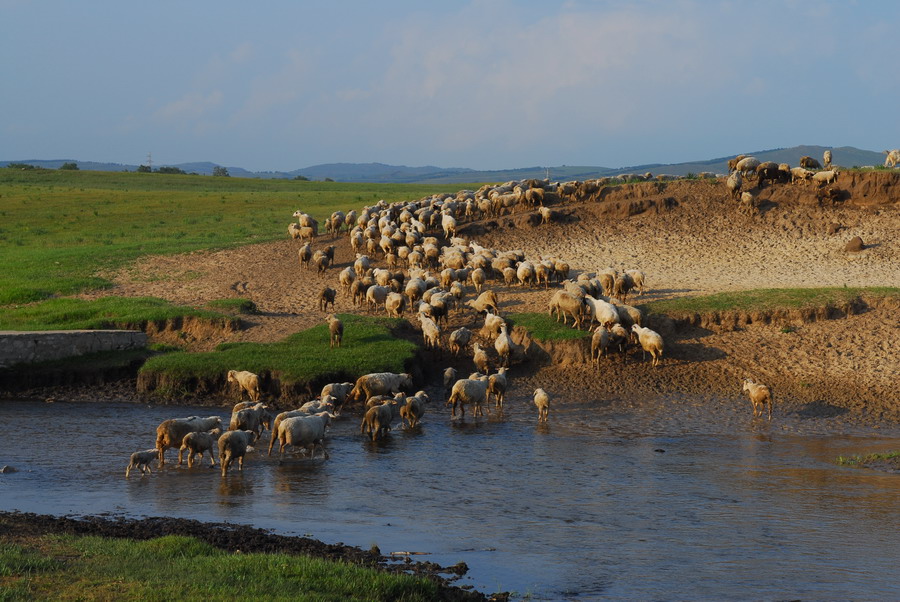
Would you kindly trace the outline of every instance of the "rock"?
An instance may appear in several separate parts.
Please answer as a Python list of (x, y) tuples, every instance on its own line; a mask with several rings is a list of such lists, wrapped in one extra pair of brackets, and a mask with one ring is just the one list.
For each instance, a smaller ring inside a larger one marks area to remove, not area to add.
[(845, 244), (844, 250), (848, 252), (858, 252), (864, 250), (865, 246), (860, 236), (855, 236), (849, 241)]
[(827, 230), (828, 235), (832, 235), (836, 233), (842, 228), (841, 224), (832, 222), (828, 225)]

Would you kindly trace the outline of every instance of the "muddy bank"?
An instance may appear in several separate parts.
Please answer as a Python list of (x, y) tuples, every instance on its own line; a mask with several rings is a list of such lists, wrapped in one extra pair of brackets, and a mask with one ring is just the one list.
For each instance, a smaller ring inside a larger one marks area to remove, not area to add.
[[(367, 551), (342, 544), (328, 544), (311, 538), (276, 535), (261, 529), (240, 525), (201, 522), (195, 520), (164, 517), (134, 519), (94, 516), (78, 518), (62, 517), (16, 512), (0, 512), (0, 539), (7, 540), (52, 534), (85, 535), (143, 540), (169, 535), (191, 536), (228, 552), (257, 553), (280, 553), (311, 556), (333, 561), (345, 562), (384, 571), (411, 574), (430, 579), (440, 587), (440, 600), (453, 601), (476, 601), (489, 599), (481, 593), (452, 586), (452, 581), (466, 573), (468, 569), (463, 563), (450, 567), (443, 567), (427, 562), (401, 562), (384, 555), (376, 548)], [(504, 595), (499, 595), (496, 599), (505, 599)]]

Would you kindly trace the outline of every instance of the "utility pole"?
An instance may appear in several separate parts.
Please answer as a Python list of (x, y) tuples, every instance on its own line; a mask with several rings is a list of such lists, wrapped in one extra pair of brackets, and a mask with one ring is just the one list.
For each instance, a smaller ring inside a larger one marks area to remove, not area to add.
[(151, 173), (152, 171), (152, 153), (150, 152), (148, 152), (147, 158), (148, 166)]

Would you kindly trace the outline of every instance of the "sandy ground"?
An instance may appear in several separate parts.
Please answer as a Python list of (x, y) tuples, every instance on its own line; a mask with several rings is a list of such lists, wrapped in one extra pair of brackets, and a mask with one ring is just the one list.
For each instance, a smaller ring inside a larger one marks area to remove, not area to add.
[[(865, 208), (843, 204), (818, 206), (792, 188), (771, 195), (782, 200), (763, 203), (761, 215), (751, 217), (737, 212), (733, 204), (724, 201), (720, 184), (698, 182), (675, 189), (675, 207), (622, 218), (611, 218), (602, 211), (606, 201), (564, 205), (579, 217), (576, 222), (534, 227), (499, 227), (476, 237), (480, 244), (498, 249), (522, 249), (529, 258), (552, 257), (569, 261), (574, 273), (607, 267), (638, 268), (646, 273), (647, 292), (632, 303), (667, 297), (761, 288), (838, 286), (899, 286), (900, 278), (900, 212), (897, 203)], [(823, 413), (838, 407), (871, 414), (876, 419), (900, 420), (900, 396), (894, 388), (900, 369), (897, 308), (881, 308), (843, 319), (791, 324), (791, 332), (783, 332), (785, 324), (753, 325), (732, 332), (685, 328), (670, 336), (665, 364), (655, 372), (636, 361), (624, 368), (610, 365), (618, 381), (653, 391), (723, 392), (739, 397), (742, 378), (748, 376), (776, 387), (784, 403), (817, 404)], [(98, 294), (159, 296), (177, 303), (200, 305), (215, 299), (240, 296), (254, 300), (263, 315), (250, 317), (248, 327), (230, 336), (227, 340), (272, 341), (321, 322), (325, 314), (318, 309), (318, 293), (326, 284), (340, 291), (336, 274), (354, 259), (347, 238), (318, 238), (314, 248), (336, 244), (336, 265), (323, 275), (301, 268), (296, 254), (300, 243), (290, 240), (226, 250), (165, 257), (148, 257), (112, 275), (116, 287)], [(500, 297), (503, 312), (545, 311), (552, 291), (490, 284)], [(844, 251), (845, 242), (857, 234), (866, 242), (866, 249), (856, 254)], [(347, 296), (339, 293), (336, 312), (360, 312)], [(456, 316), (450, 324), (480, 327), (473, 312)], [(209, 349), (225, 339), (194, 341), (195, 349)], [(597, 386), (597, 394), (610, 394), (610, 387)], [(799, 198), (796, 202), (781, 199), (788, 192)], [(832, 223), (841, 226), (836, 233), (828, 233)]]

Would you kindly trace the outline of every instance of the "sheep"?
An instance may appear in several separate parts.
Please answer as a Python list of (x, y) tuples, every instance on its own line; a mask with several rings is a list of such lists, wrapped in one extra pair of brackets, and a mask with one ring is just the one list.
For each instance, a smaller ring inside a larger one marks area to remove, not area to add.
[(740, 171), (735, 171), (730, 174), (726, 180), (726, 187), (732, 199), (735, 199), (740, 194), (741, 188), (743, 183), (741, 173)]
[(763, 406), (767, 406), (768, 420), (771, 420), (774, 401), (770, 388), (763, 384), (756, 383), (747, 377), (744, 381), (742, 391), (748, 392), (753, 409), (753, 417), (762, 417)]
[(287, 418), (280, 423), (278, 430), (279, 450), (280, 454), (279, 465), (283, 462), (285, 448), (289, 445), (309, 449), (311, 453), (310, 458), (314, 460), (316, 446), (321, 447), (325, 460), (329, 457), (324, 445), (325, 430), (330, 426), (332, 415), (327, 412), (321, 412), (311, 416), (299, 416)]
[(448, 341), (450, 351), (453, 355), (458, 357), (459, 353), (469, 345), (473, 334), (472, 331), (465, 327), (461, 327), (450, 334)]
[(592, 326), (594, 321), (609, 328), (614, 324), (620, 322), (619, 314), (615, 306), (601, 299), (595, 298), (589, 295), (585, 295), (584, 302), (590, 315), (589, 326)]
[(625, 274), (627, 274), (632, 280), (633, 288), (636, 288), (638, 291), (638, 295), (641, 296), (644, 294), (645, 278), (645, 274), (641, 270), (634, 269), (630, 270), (625, 270)]
[(547, 422), (549, 414), (550, 397), (543, 388), (536, 388), (533, 394), (533, 404), (537, 407), (539, 414), (539, 422)]
[(755, 173), (756, 168), (760, 165), (760, 161), (754, 157), (746, 157), (738, 162), (736, 166), (736, 170), (743, 173), (745, 176), (750, 174)]
[(343, 322), (333, 314), (329, 314), (326, 318), (330, 335), (330, 348), (341, 347), (344, 330)]
[(591, 359), (599, 363), (599, 359), (605, 353), (610, 341), (610, 335), (609, 331), (605, 326), (601, 324), (594, 329), (591, 342)]
[(134, 468), (140, 468), (142, 477), (145, 473), (149, 474), (153, 474), (150, 465), (158, 456), (158, 450), (155, 448), (147, 450), (135, 452), (130, 456), (130, 462), (126, 469), (126, 478), (130, 476), (130, 471)]
[(610, 335), (608, 348), (616, 350), (621, 354), (623, 365), (627, 359), (627, 351), (629, 346), (630, 338), (628, 331), (620, 324), (614, 324), (609, 330)]
[(219, 437), (218, 442), (219, 458), (221, 467), (222, 477), (227, 476), (227, 470), (236, 458), (238, 461), (239, 471), (243, 470), (244, 458), (248, 448), (255, 441), (256, 435), (255, 431), (241, 430), (226, 431)]
[(791, 182), (792, 184), (798, 181), (803, 181), (805, 182), (810, 180), (814, 173), (814, 172), (802, 167), (795, 167), (790, 169), (791, 177)]
[(888, 167), (893, 168), (900, 162), (900, 149), (894, 149), (892, 150), (887, 150), (883, 151), (886, 156), (884, 167)]
[(376, 395), (391, 394), (396, 394), (402, 390), (411, 391), (413, 387), (412, 376), (407, 373), (399, 374), (387, 372), (380, 373), (372, 373), (364, 375), (358, 378), (353, 388), (349, 394), (348, 399), (356, 401), (362, 400), (364, 401)]
[(643, 359), (646, 359), (646, 353), (650, 353), (652, 357), (652, 365), (657, 367), (663, 355), (664, 347), (664, 342), (661, 336), (656, 332), (650, 329), (636, 324), (632, 326), (632, 331), (637, 334), (640, 343), (643, 351)]
[(556, 321), (558, 322), (560, 317), (564, 318), (562, 323), (567, 324), (567, 316), (573, 316), (573, 326), (580, 329), (583, 311), (583, 305), (582, 301), (563, 290), (557, 290), (551, 298), (549, 305), (548, 315), (552, 316), (556, 314)]
[(419, 314), (418, 317), (422, 330), (425, 345), (425, 349), (441, 350), (440, 342), (441, 332), (440, 328), (435, 321), (425, 315)]
[(391, 430), (391, 424), (394, 418), (394, 407), (399, 403), (394, 399), (387, 399), (382, 404), (373, 406), (367, 410), (360, 425), (360, 434), (370, 434), (372, 441), (375, 441), (386, 434)]
[[(263, 417), (268, 412), (268, 406), (261, 403), (257, 403), (252, 407), (240, 410), (232, 415), (229, 425), (229, 430), (246, 430), (253, 431), (259, 437), (264, 429), (264, 422)], [(270, 422), (270, 420), (266, 420), (265, 422)]]
[(339, 412), (347, 399), (355, 384), (351, 382), (344, 382), (342, 383), (330, 383), (324, 386), (320, 394), (320, 398), (324, 399), (327, 397), (331, 397), (334, 401), (335, 412)]
[(812, 181), (818, 184), (830, 184), (835, 182), (838, 174), (838, 170), (834, 169), (824, 171), (820, 171), (812, 175)]
[(494, 395), (496, 407), (502, 411), (505, 394), (508, 386), (507, 367), (501, 367), (496, 374), (489, 375), (488, 380), (488, 402), (490, 395)]
[(406, 297), (400, 293), (396, 292), (389, 292), (385, 299), (385, 309), (388, 317), (393, 317), (400, 318), (406, 306)]
[(309, 267), (309, 263), (312, 256), (312, 252), (310, 243), (306, 243), (299, 249), (298, 254), (301, 265), (305, 267), (308, 271)]
[(457, 379), (458, 371), (454, 367), (449, 367), (444, 370), (443, 375), (443, 382), (445, 390), (448, 396), (453, 384)]
[(751, 217), (759, 213), (757, 198), (755, 194), (748, 192), (742, 192), (739, 206), (741, 211), (742, 212), (747, 214)]
[(613, 289), (613, 294), (620, 302), (625, 303), (629, 292), (634, 287), (634, 283), (630, 275), (626, 272), (615, 278)]
[(326, 311), (329, 303), (331, 305), (333, 311), (336, 297), (336, 293), (335, 289), (326, 286), (321, 290), (319, 297), (319, 307), (320, 311)]
[(295, 240), (301, 238), (301, 226), (293, 222), (288, 225), (288, 233), (291, 238)]
[(474, 405), (473, 416), (484, 415), (483, 407), (487, 402), (488, 389), (489, 383), (487, 377), (479, 379), (462, 379), (455, 382), (452, 388), (450, 396), (446, 404), (451, 406), (451, 417), (455, 417), (456, 407), (460, 405), (461, 417), (464, 417), (465, 411), (465, 403)]
[(479, 372), (486, 373), (489, 371), (489, 359), (485, 350), (481, 348), (477, 342), (474, 345), (474, 351), (473, 360), (475, 365)]
[(373, 285), (367, 289), (365, 297), (369, 311), (374, 311), (380, 306), (384, 306), (388, 294), (392, 291), (388, 287), (376, 285)]
[(275, 418), (272, 424), (272, 435), (268, 447), (268, 454), (270, 457), (275, 442), (278, 438), (278, 434), (281, 423), (290, 418), (301, 416), (306, 416), (310, 415), (307, 411), (300, 409), (296, 409), (279, 413)]
[(812, 158), (808, 156), (804, 156), (800, 158), (799, 163), (801, 167), (809, 169), (821, 169), (821, 166), (817, 160)]
[(508, 334), (506, 322), (501, 325), (501, 331), (496, 340), (494, 345), (497, 352), (503, 365), (508, 366), (511, 356), (521, 356), (524, 351), (523, 345), (516, 344)]
[(481, 331), (482, 336), (492, 337), (498, 335), (502, 325), (505, 324), (505, 320), (500, 316), (489, 312), (485, 314), (485, 321)]
[(619, 323), (624, 325), (626, 328), (630, 328), (632, 325), (637, 324), (643, 326), (643, 312), (639, 309), (630, 305), (614, 304), (614, 306), (619, 316)]
[(457, 220), (453, 216), (449, 214), (444, 214), (441, 219), (441, 225), (444, 233), (444, 237), (448, 239), (456, 235)]
[(552, 210), (549, 208), (542, 205), (539, 209), (539, 213), (541, 217), (541, 225), (550, 224), (553, 214)]
[(182, 465), (182, 455), (185, 450), (189, 451), (187, 462), (189, 468), (193, 468), (194, 457), (199, 454), (201, 463), (205, 452), (209, 452), (210, 463), (211, 468), (215, 466), (215, 457), (213, 451), (216, 446), (218, 438), (221, 434), (221, 429), (214, 429), (208, 432), (196, 432), (188, 433), (183, 439), (178, 455), (178, 465)]
[(527, 285), (532, 288), (536, 283), (536, 275), (534, 265), (529, 261), (523, 261), (518, 265), (516, 272), (519, 283), (523, 287)]
[(825, 150), (823, 154), (823, 164), (825, 169), (829, 169), (831, 167), (832, 159), (832, 150)]
[(729, 172), (733, 172), (736, 168), (739, 162), (747, 156), (745, 155), (739, 155), (729, 160), (728, 160), (727, 164)]
[(477, 293), (479, 294), (481, 293), (485, 283), (486, 277), (485, 271), (481, 268), (477, 268), (470, 273), (469, 276)]
[(259, 376), (248, 371), (242, 371), (230, 370), (227, 374), (227, 383), (237, 383), (240, 390), (240, 399), (243, 399), (244, 392), (246, 391), (250, 399), (255, 402), (259, 401), (260, 395), (260, 391)]
[(499, 312), (499, 302), (496, 293), (492, 290), (483, 291), (475, 300), (468, 301), (465, 305), (480, 313), (484, 313), (489, 311), (498, 314)]
[(221, 426), (221, 416), (210, 416), (206, 418), (201, 418), (193, 416), (188, 418), (164, 420), (157, 428), (156, 448), (158, 455), (160, 468), (164, 465), (165, 451), (170, 448), (180, 447), (186, 434), (193, 432), (205, 432)]
[(424, 405), (429, 399), (427, 395), (424, 391), (419, 391), (415, 396), (407, 397), (404, 405), (400, 409), (400, 417), (407, 425), (411, 429), (416, 427), (424, 414)]

